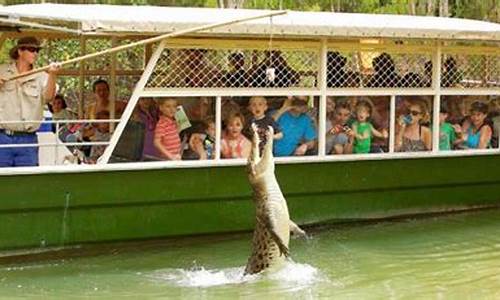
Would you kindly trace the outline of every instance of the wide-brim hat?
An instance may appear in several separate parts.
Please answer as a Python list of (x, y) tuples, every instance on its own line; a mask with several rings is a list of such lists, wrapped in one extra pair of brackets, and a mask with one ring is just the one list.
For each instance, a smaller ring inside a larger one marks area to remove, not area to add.
[(22, 47), (32, 47), (37, 49), (41, 49), (42, 48), (41, 44), (37, 38), (30, 36), (26, 37), (25, 37), (18, 39), (17, 44), (10, 50), (9, 54), (12, 59), (17, 59), (18, 57), (18, 49)]

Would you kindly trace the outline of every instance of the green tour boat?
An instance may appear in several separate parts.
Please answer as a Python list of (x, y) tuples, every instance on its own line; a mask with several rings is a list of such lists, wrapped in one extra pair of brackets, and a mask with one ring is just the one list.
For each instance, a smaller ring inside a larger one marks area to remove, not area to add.
[[(43, 123), (38, 134), (39, 166), (0, 168), (0, 251), (8, 254), (28, 250), (48, 250), (77, 245), (248, 231), (254, 227), (254, 210), (246, 170), (247, 125), (262, 115), (274, 122), (282, 135), (275, 140), (276, 175), (287, 201), (292, 219), (302, 225), (377, 219), (484, 208), (500, 206), (500, 149), (498, 145), (500, 122), (500, 25), (481, 21), (432, 17), (311, 12), (61, 4), (31, 4), (0, 7), (2, 53), (7, 53), (19, 37), (34, 36), (45, 42), (37, 60), (40, 68), (55, 60), (63, 65), (58, 77), (58, 101), (64, 101), (64, 119), (53, 99), (44, 119), (15, 121)], [(173, 142), (163, 140), (168, 104), (175, 105)], [(13, 121), (0, 120), (1, 127)], [(165, 149), (177, 148), (175, 155)]]

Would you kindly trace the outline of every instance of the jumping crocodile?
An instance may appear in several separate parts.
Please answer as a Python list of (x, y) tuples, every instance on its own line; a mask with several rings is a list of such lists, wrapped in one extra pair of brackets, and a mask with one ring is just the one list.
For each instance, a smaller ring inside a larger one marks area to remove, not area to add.
[(290, 220), (287, 204), (276, 179), (274, 172), (275, 166), (272, 152), (273, 144), (273, 130), (270, 126), (266, 133), (266, 141), (261, 156), (259, 156), (259, 149), (260, 139), (255, 124), (252, 124), (253, 134), (251, 151), (247, 166), (248, 175), (249, 181), (253, 190), (253, 198), (256, 208), (256, 223), (253, 237), (252, 248), (252, 253), (248, 260), (245, 270), (245, 274), (255, 274), (267, 269), (271, 269), (278, 268), (289, 254), (289, 244), (290, 232), (295, 235), (305, 236), (305, 232)]

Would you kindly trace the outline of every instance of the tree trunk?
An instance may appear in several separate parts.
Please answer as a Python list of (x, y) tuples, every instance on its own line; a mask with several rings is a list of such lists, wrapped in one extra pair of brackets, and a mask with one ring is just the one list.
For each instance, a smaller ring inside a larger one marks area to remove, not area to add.
[(449, 15), (448, 4), (448, 0), (440, 0), (439, 3), (439, 16), (444, 17), (448, 17)]
[(409, 10), (409, 14), (412, 15), (416, 15), (416, 7), (415, 0), (409, 0), (408, 2), (409, 8), (408, 6)]
[(223, 7), (221, 8), (243, 8), (243, 7), (245, 0), (219, 0), (219, 7), (222, 3)]
[(427, 0), (427, 15), (434, 16), (435, 9), (434, 6), (434, 0)]

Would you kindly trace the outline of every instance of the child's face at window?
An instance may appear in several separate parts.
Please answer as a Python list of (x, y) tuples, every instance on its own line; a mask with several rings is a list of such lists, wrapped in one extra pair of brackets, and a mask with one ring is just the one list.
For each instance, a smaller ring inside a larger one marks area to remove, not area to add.
[(243, 128), (243, 126), (242, 122), (240, 118), (233, 118), (228, 124), (227, 128), (227, 132), (229, 136), (235, 138), (239, 136), (240, 135)]
[(206, 131), (207, 134), (212, 137), (215, 137), (215, 124), (212, 122), (208, 124)]
[(54, 112), (58, 112), (62, 110), (63, 108), (63, 103), (61, 99), (57, 98), (55, 98), (52, 102), (52, 108)]
[(264, 116), (267, 109), (267, 103), (265, 100), (261, 99), (253, 99), (255, 100), (251, 100), (249, 106), (249, 110), (252, 114), (253, 116), (257, 118), (262, 117)]
[(97, 129), (101, 132), (109, 132), (109, 123), (98, 123), (97, 125)]
[(445, 122), (446, 122), (446, 121), (448, 117), (448, 113), (446, 113), (440, 112), (439, 116), (439, 120), (441, 124)]
[(173, 100), (165, 100), (160, 106), (159, 108), (162, 115), (167, 117), (170, 118), (174, 118), (176, 111), (177, 105), (177, 101)]
[(358, 121), (363, 122), (367, 121), (367, 120), (370, 116), (368, 109), (364, 107), (358, 107), (356, 114)]

